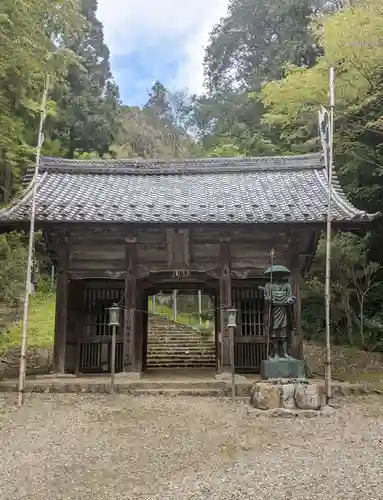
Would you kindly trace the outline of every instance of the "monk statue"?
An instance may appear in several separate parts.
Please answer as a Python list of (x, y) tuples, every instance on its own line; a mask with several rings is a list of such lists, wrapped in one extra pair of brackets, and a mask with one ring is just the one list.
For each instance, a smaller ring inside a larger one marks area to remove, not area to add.
[(286, 267), (278, 265), (274, 265), (267, 270), (265, 274), (270, 276), (270, 281), (264, 288), (264, 296), (266, 301), (269, 305), (269, 337), (272, 343), (272, 358), (289, 358), (287, 351), (287, 344), (291, 337), (293, 328), (292, 313), (292, 309), (296, 299), (292, 293), (292, 288), (289, 279), (290, 272)]

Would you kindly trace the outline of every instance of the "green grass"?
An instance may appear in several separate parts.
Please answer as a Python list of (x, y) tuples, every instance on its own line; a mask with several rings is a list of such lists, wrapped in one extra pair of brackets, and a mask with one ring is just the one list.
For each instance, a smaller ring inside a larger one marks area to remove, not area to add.
[[(28, 347), (41, 348), (51, 347), (53, 342), (55, 309), (55, 295), (51, 295), (42, 297), (30, 297), (27, 339)], [(0, 354), (3, 353), (13, 347), (20, 345), (22, 322), (17, 320), (7, 331), (0, 334)]]

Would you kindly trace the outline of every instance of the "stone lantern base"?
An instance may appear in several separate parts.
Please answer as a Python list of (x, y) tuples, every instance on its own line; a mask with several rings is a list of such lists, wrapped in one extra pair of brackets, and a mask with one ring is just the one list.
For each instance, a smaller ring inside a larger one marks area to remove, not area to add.
[(253, 386), (251, 392), (250, 404), (254, 407), (260, 410), (273, 410), (279, 408), (290, 410), (314, 410), (318, 411), (324, 403), (322, 394), (320, 388), (317, 384), (309, 382), (307, 379), (288, 379), (278, 378), (265, 381), (256, 382)]

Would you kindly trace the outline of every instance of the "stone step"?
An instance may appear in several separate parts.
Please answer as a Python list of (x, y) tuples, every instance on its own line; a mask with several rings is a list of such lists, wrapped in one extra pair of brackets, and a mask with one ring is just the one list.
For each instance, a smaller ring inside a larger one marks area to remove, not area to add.
[(168, 337), (154, 336), (148, 336), (148, 342), (158, 342), (173, 343), (177, 342), (188, 343), (188, 342), (193, 343), (211, 343), (215, 341), (211, 338), (201, 338), (195, 337), (197, 338), (187, 337), (174, 337), (166, 336)]
[(183, 366), (186, 364), (190, 365), (207, 366), (215, 365), (215, 358), (204, 358), (206, 359), (200, 358), (147, 358), (147, 365), (153, 367), (165, 365)]
[(186, 352), (191, 353), (196, 353), (197, 355), (200, 353), (211, 353), (216, 352), (215, 345), (207, 346), (201, 346), (181, 345), (177, 345), (171, 345), (173, 346), (165, 345), (152, 345), (147, 348), (148, 353), (153, 352), (178, 352), (182, 353), (182, 354)]
[(172, 331), (167, 330), (161, 331), (156, 330), (154, 331), (148, 331), (148, 335), (151, 336), (165, 336), (163, 337), (171, 336), (180, 336), (182, 337), (189, 336), (197, 338), (203, 337), (201, 336), (203, 335), (198, 332), (194, 331), (187, 331), (181, 332), (176, 330)]
[(208, 368), (212, 370), (216, 367), (215, 363), (179, 363), (159, 363), (157, 364), (147, 364), (147, 368), (151, 370), (161, 370), (165, 368), (180, 369), (192, 369), (197, 368), (203, 370)]
[(215, 397), (224, 397), (226, 392), (222, 389), (204, 388), (173, 388), (175, 389), (167, 388), (158, 389), (154, 388), (138, 388), (131, 390), (131, 394), (137, 396), (166, 396), (170, 397), (185, 396)]
[(179, 323), (159, 323), (155, 321), (151, 322), (149, 320), (148, 324), (148, 328), (155, 328), (164, 329), (168, 328), (169, 329), (173, 329), (186, 330), (195, 331), (199, 328), (196, 326)]
[(168, 330), (191, 331), (197, 331), (197, 329), (190, 325), (172, 324), (159, 324), (154, 322), (152, 323), (148, 322), (148, 327), (149, 329)]
[(185, 343), (175, 342), (171, 343), (161, 342), (155, 343), (153, 342), (149, 343), (148, 341), (148, 348), (151, 349), (155, 348), (174, 349), (183, 349), (187, 348), (199, 350), (204, 350), (215, 349), (215, 343)]
[(169, 356), (168, 354), (160, 355), (156, 354), (156, 355), (147, 355), (147, 360), (153, 363), (155, 362), (172, 361), (177, 362), (190, 361), (200, 363), (198, 362), (215, 361), (215, 356), (210, 355), (200, 356), (183, 355)]
[(203, 362), (208, 361), (215, 361), (215, 355), (210, 354), (204, 355), (180, 354), (174, 355), (170, 355), (166, 353), (161, 354), (154, 354), (150, 355), (148, 352), (147, 360), (153, 362), (157, 361), (162, 363), (164, 360), (180, 362), (183, 361)]
[(153, 347), (160, 346), (158, 347), (181, 348), (188, 347), (197, 349), (214, 348), (216, 343), (212, 342), (170, 342), (148, 341), (148, 346)]
[(185, 354), (189, 355), (198, 356), (202, 355), (207, 356), (205, 355), (214, 356), (215, 354), (215, 349), (190, 349), (186, 347), (183, 349), (178, 348), (170, 349), (165, 348), (161, 347), (157, 347), (154, 349), (149, 349), (148, 354), (150, 356), (157, 354), (161, 355), (162, 354), (168, 354), (169, 356), (173, 356), (178, 354), (185, 355)]
[(188, 361), (188, 360), (192, 361), (201, 362), (215, 360), (215, 356), (210, 354), (201, 356), (197, 355), (197, 356), (189, 354), (185, 354), (171, 355), (165, 353), (159, 354), (148, 355), (146, 359), (152, 362), (158, 361), (161, 362), (165, 360), (172, 361), (184, 361), (182, 360)]

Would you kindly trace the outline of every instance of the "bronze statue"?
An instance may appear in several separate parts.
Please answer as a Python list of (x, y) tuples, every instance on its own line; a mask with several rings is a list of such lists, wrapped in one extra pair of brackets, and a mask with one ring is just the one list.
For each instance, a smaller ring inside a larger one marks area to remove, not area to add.
[(291, 284), (289, 280), (290, 271), (286, 267), (278, 265), (273, 265), (265, 271), (265, 275), (270, 275), (270, 281), (264, 288), (264, 293), (265, 299), (269, 304), (269, 337), (272, 343), (272, 357), (276, 358), (280, 357), (285, 358), (289, 358), (287, 351), (287, 344), (291, 337), (293, 328), (293, 305), (297, 299), (293, 296)]

